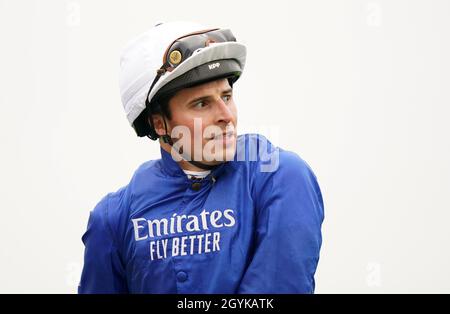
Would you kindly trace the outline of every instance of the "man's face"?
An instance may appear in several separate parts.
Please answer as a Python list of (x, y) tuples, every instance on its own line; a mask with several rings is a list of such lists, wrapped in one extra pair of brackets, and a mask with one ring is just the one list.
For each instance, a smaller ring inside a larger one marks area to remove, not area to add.
[[(200, 161), (206, 164), (213, 165), (226, 160), (232, 160), (236, 150), (236, 142), (237, 110), (232, 95), (232, 90), (227, 79), (220, 79), (190, 88), (186, 88), (179, 91), (170, 99), (169, 106), (172, 116), (171, 120), (166, 119), (168, 131), (175, 143), (180, 138), (179, 144), (183, 145), (183, 151), (193, 160)], [(155, 127), (158, 128), (164, 127), (159, 123), (154, 123)], [(164, 131), (156, 129), (159, 134), (164, 134)]]

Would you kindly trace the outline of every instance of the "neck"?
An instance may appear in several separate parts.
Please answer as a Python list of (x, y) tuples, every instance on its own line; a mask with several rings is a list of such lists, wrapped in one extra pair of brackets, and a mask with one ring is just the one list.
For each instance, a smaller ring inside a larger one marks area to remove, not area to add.
[[(181, 169), (191, 171), (205, 171), (205, 169), (200, 168), (194, 165), (183, 159), (181, 161), (177, 162)], [(160, 144), (163, 150), (164, 150), (170, 154), (171, 154), (172, 147), (168, 144), (163, 142), (160, 139)], [(179, 156), (177, 153), (177, 157)]]

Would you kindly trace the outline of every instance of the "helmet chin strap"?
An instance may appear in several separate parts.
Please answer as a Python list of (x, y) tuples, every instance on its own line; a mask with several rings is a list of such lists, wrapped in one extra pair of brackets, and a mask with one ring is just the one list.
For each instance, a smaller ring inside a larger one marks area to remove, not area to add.
[(165, 130), (165, 134), (160, 136), (164, 143), (165, 143), (169, 145), (173, 148), (174, 148), (177, 153), (180, 154), (183, 159), (193, 165), (201, 169), (206, 170), (212, 170), (219, 166), (220, 165), (208, 165), (197, 161), (191, 160), (190, 156), (188, 156), (182, 152), (180, 152), (180, 149), (176, 147), (172, 140), (172, 139), (168, 134), (167, 127), (165, 119), (165, 117), (163, 117), (164, 124)]

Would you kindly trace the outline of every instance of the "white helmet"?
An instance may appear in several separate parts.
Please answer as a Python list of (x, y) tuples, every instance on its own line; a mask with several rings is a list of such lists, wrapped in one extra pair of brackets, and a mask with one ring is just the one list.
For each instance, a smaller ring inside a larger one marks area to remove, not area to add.
[(158, 24), (129, 43), (122, 52), (120, 63), (120, 88), (122, 102), (129, 122), (139, 136), (148, 136), (153, 139), (159, 138), (147, 119), (149, 107), (161, 96), (176, 92), (177, 90), (219, 78), (231, 78), (233, 82), (238, 79), (244, 69), (246, 56), (246, 47), (242, 44), (238, 43), (229, 29), (207, 29), (200, 24), (188, 22), (171, 22)]

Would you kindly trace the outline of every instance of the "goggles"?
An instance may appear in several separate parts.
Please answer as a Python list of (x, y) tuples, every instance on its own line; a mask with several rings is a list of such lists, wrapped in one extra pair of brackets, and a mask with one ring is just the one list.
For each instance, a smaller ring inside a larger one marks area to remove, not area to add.
[(171, 71), (188, 58), (195, 52), (200, 49), (208, 46), (212, 43), (217, 43), (235, 41), (237, 41), (229, 29), (211, 29), (209, 30), (201, 31), (185, 35), (177, 39), (171, 43), (165, 53), (163, 59), (163, 66), (158, 70), (164, 72)]
[(166, 50), (163, 57), (163, 64), (160, 69), (157, 70), (157, 74), (151, 85), (151, 86), (147, 94), (146, 102), (148, 102), (148, 97), (154, 86), (163, 74), (172, 71), (183, 62), (199, 50), (208, 46), (212, 43), (232, 42), (237, 40), (229, 29), (222, 29), (214, 28), (216, 29), (211, 29), (190, 33), (178, 38), (171, 43)]

